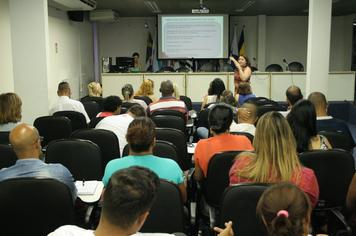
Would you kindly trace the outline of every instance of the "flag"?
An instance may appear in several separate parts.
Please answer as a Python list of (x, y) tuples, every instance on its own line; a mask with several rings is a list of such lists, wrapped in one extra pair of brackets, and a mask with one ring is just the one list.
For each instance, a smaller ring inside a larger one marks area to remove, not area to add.
[(153, 41), (150, 31), (148, 31), (147, 43), (146, 52), (146, 67), (148, 71), (151, 67), (152, 69), (152, 55), (153, 45)]
[(152, 48), (152, 72), (157, 72), (159, 69), (159, 64), (157, 56), (157, 34), (155, 34), (156, 36), (154, 38)]
[(241, 56), (239, 55), (245, 56), (246, 52), (245, 51), (244, 34), (244, 27), (241, 32), (240, 37), (238, 44), (238, 53), (239, 51), (238, 55)]
[(230, 55), (232, 54), (237, 56), (239, 54), (238, 51), (237, 33), (237, 27), (238, 26), (234, 25), (233, 33), (233, 37), (230, 45)]

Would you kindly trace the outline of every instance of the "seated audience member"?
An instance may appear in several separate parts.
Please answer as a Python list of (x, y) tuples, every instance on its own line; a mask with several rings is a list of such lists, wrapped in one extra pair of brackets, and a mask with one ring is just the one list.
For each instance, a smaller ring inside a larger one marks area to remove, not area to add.
[(255, 97), (256, 97), (255, 94), (252, 93), (251, 86), (249, 82), (240, 82), (239, 85), (238, 93), (235, 98), (238, 102), (239, 107), (240, 106), (245, 103), (244, 102), (250, 98)]
[(288, 181), (295, 184), (308, 194), (314, 207), (318, 201), (319, 193), (319, 189), (317, 180), (313, 170), (302, 166), (299, 160), (296, 150), (296, 143), (292, 131), (284, 117), (279, 112), (268, 112), (261, 117), (258, 122), (253, 143), (255, 148), (255, 153), (244, 152), (238, 155), (235, 162), (230, 170), (230, 185), (247, 182), (268, 183), (284, 182)]
[[(115, 172), (111, 177), (106, 187), (103, 191), (102, 199), (103, 203), (103, 207), (101, 213), (100, 220), (96, 230), (89, 230), (72, 225), (61, 226), (47, 236), (86, 236), (133, 235), (140, 230), (147, 217), (155, 199), (159, 185), (159, 180), (156, 174), (146, 168), (134, 166)], [(140, 236), (145, 234), (136, 234)]]
[(194, 155), (195, 163), (195, 171), (194, 175), (195, 179), (199, 181), (204, 179), (207, 175), (208, 165), (210, 160), (214, 154), (221, 152), (228, 151), (249, 150), (253, 150), (253, 146), (247, 137), (240, 135), (235, 135), (229, 134), (229, 128), (232, 122), (233, 116), (233, 111), (228, 105), (224, 104), (217, 104), (210, 111), (208, 119), (211, 133), (213, 137), (208, 138), (200, 140), (197, 144)]
[(146, 96), (150, 98), (153, 102), (157, 101), (157, 99), (154, 95), (154, 82), (152, 80), (148, 79), (144, 79), (141, 85), (140, 86), (139, 90), (135, 93), (135, 96)]
[[(245, 132), (249, 133), (254, 136), (255, 135), (255, 131), (256, 129), (255, 124), (257, 120), (257, 108), (255, 104), (246, 102), (239, 108), (238, 115), (238, 123), (233, 122), (230, 127), (230, 132)], [(245, 115), (246, 111), (249, 115)], [(245, 110), (244, 111), (244, 112), (241, 111)]]
[(173, 83), (173, 88), (174, 92), (173, 93), (173, 97), (174, 97), (179, 100), (180, 100), (180, 95), (178, 85), (175, 83)]
[[(257, 216), (260, 218), (266, 228), (267, 232), (269, 236), (285, 235), (292, 236), (307, 236), (309, 232), (309, 227), (311, 220), (311, 216), (312, 208), (307, 195), (297, 187), (290, 183), (279, 183), (270, 187), (263, 193), (258, 202), (256, 209)], [(225, 223), (226, 228), (222, 229), (215, 227), (214, 230), (219, 233), (219, 236), (234, 236), (232, 229), (232, 221)]]
[(47, 178), (52, 178), (64, 183), (68, 186), (72, 194), (73, 200), (75, 200), (77, 195), (77, 191), (75, 186), (73, 177), (66, 167), (60, 164), (47, 164), (40, 160), (40, 157), (42, 153), (41, 143), (39, 133), (35, 127), (23, 123), (15, 127), (10, 133), (9, 139), (18, 159), (14, 165), (10, 167), (1, 169), (0, 172), (0, 181), (16, 178), (24, 177)]
[(126, 168), (135, 165), (145, 167), (150, 169), (157, 174), (160, 178), (177, 184), (182, 194), (182, 197), (185, 202), (186, 196), (186, 188), (183, 179), (183, 173), (182, 171), (176, 162), (170, 159), (158, 157), (152, 154), (153, 148), (155, 144), (155, 125), (151, 119), (146, 117), (140, 117), (134, 119), (130, 124), (126, 133), (126, 137), (129, 147), (129, 156), (112, 160), (106, 166), (103, 180), (104, 186), (106, 186), (112, 174), (118, 170)]
[(121, 110), (122, 100), (117, 96), (109, 96), (105, 98), (103, 104), (103, 111), (99, 113), (98, 113), (96, 117), (106, 117), (114, 115), (119, 115)]
[(85, 117), (87, 123), (89, 123), (90, 119), (82, 103), (78, 101), (74, 100), (70, 98), (71, 94), (71, 90), (68, 82), (60, 82), (58, 86), (57, 95), (59, 96), (58, 100), (54, 103), (50, 109), (49, 114), (52, 115), (56, 112), (61, 111), (74, 111), (82, 113)]
[(325, 150), (332, 148), (327, 138), (322, 135), (318, 135), (316, 127), (316, 114), (314, 106), (310, 101), (306, 100), (301, 100), (294, 104), (293, 106), (288, 115), (287, 114), (287, 119), (289, 123), (294, 135), (297, 142), (297, 151), (301, 152), (318, 149)]
[(0, 131), (2, 132), (6, 132), (10, 131), (19, 124), (22, 117), (21, 112), (22, 101), (18, 95), (14, 93), (2, 93), (4, 94), (0, 94)]
[(129, 124), (135, 119), (133, 118), (139, 117), (146, 116), (146, 113), (143, 107), (139, 105), (135, 105), (131, 107), (130, 107), (127, 113), (119, 115), (111, 116), (105, 118), (98, 123), (95, 128), (98, 129), (102, 129), (109, 130), (115, 133), (115, 134), (118, 138), (120, 149), (120, 154), (122, 157), (123, 150), (126, 144), (127, 144), (126, 139), (126, 134)]
[(302, 99), (303, 99), (303, 95), (299, 87), (293, 85), (289, 87), (288, 88), (286, 91), (286, 99), (288, 107), (288, 109), (289, 110), (280, 112), (285, 117), (286, 117), (293, 106), (296, 102)]
[(215, 78), (212, 82), (211, 80), (208, 90), (208, 94), (204, 96), (201, 107), (201, 110), (203, 110), (207, 104), (218, 102), (220, 101), (220, 97), (223, 92), (224, 90), (225, 92), (225, 85), (223, 81), (219, 78)]
[(101, 109), (103, 101), (102, 94), (102, 88), (100, 84), (101, 83), (96, 82), (93, 82), (89, 83), (87, 87), (88, 87), (88, 95), (80, 99), (81, 102), (96, 101), (99, 105)]
[(338, 119), (328, 115), (328, 111), (327, 110), (328, 106), (326, 98), (324, 94), (320, 92), (313, 92), (308, 96), (308, 100), (314, 105), (316, 112), (317, 124), (316, 122), (317, 127), (317, 131), (340, 131), (346, 134), (349, 134), (351, 138), (352, 136), (350, 130), (345, 121)]
[(131, 84), (125, 84), (122, 88), (122, 95), (124, 99), (123, 102), (130, 103), (136, 103), (140, 105), (145, 109), (147, 108), (147, 104), (142, 100), (138, 99), (134, 99), (134, 92), (133, 88)]
[(184, 102), (173, 97), (173, 94), (174, 90), (172, 81), (168, 80), (161, 82), (160, 90), (162, 97), (157, 101), (153, 103), (149, 104), (148, 108), (147, 109), (148, 113), (151, 114), (155, 111), (164, 110), (175, 110), (181, 112), (186, 118), (187, 121), (188, 117), (188, 112), (186, 106)]

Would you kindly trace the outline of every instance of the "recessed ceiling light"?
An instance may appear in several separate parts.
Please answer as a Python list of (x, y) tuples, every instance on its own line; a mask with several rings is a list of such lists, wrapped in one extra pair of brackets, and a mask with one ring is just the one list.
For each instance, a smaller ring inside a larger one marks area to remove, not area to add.
[(243, 12), (255, 3), (256, 2), (251, 0), (249, 1), (248, 1), (240, 8), (235, 9), (236, 12)]

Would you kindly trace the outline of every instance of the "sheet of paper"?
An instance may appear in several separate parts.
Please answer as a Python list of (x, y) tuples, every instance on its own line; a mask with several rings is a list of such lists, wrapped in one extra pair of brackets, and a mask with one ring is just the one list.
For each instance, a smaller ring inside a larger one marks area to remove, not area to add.
[(89, 195), (94, 194), (98, 185), (98, 181), (84, 181), (84, 183), (83, 185), (83, 181), (76, 181), (75, 184), (79, 195)]

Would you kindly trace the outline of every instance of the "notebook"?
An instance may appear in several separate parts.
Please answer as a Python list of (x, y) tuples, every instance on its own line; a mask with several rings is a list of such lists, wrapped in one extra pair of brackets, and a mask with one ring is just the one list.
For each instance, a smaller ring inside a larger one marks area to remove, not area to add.
[(75, 183), (78, 193), (78, 195), (90, 195), (94, 194), (98, 185), (98, 181), (84, 181), (84, 183), (83, 185), (83, 181), (76, 181)]

